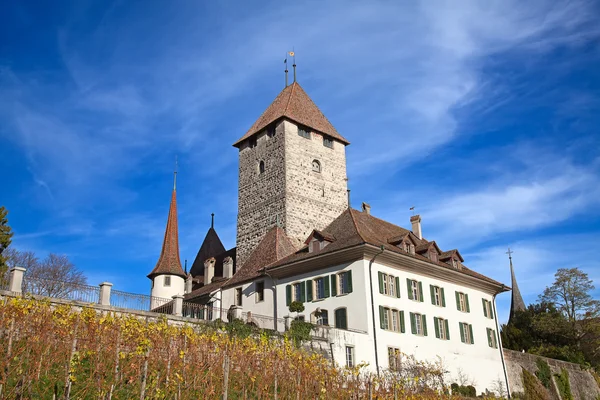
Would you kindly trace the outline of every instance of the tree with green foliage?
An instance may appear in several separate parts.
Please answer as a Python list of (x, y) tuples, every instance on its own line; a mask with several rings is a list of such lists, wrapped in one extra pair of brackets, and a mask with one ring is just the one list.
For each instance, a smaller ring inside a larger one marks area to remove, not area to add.
[(8, 224), (8, 210), (4, 206), (0, 206), (0, 286), (6, 278), (8, 268), (6, 264), (6, 260), (4, 254), (3, 256), (4, 251), (8, 248), (11, 243), (13, 233), (10, 226)]

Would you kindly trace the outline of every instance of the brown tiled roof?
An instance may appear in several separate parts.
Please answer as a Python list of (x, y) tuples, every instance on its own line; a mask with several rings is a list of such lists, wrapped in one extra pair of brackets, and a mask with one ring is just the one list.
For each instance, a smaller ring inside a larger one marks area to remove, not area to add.
[[(267, 269), (274, 268), (298, 261), (367, 243), (379, 247), (383, 246), (386, 250), (401, 254), (411, 257), (465, 274), (500, 286), (501, 283), (469, 269), (464, 266), (459, 272), (444, 262), (435, 262), (419, 254), (412, 255), (387, 242), (389, 238), (393, 238), (408, 234), (408, 230), (375, 217), (370, 214), (352, 209), (347, 209), (326, 228), (322, 232), (335, 236), (336, 240), (320, 250), (313, 252), (298, 252), (270, 265)], [(424, 239), (419, 239), (414, 236), (417, 246), (427, 248), (436, 242), (428, 242)]]
[(260, 275), (263, 268), (297, 251), (294, 246), (281, 227), (275, 226), (268, 231), (245, 263), (234, 275), (227, 283), (227, 286), (238, 284), (252, 279)]
[(324, 232), (314, 229), (304, 243), (307, 245), (311, 237), (316, 236), (321, 238), (327, 241), (331, 242), (335, 241), (335, 237)]
[(194, 277), (201, 275), (203, 275), (205, 260), (211, 257), (215, 257), (220, 254), (225, 252), (226, 250), (214, 228), (212, 226), (208, 231), (201, 246), (191, 267), (190, 272)]
[(178, 243), (178, 230), (177, 215), (176, 192), (174, 188), (172, 195), (167, 223), (161, 252), (157, 263), (155, 267), (148, 276), (151, 280), (155, 276), (163, 274), (169, 274), (179, 276), (185, 279), (186, 276), (181, 266)]
[(448, 259), (450, 258), (454, 255), (456, 255), (456, 256), (461, 262), (465, 260), (463, 258), (457, 249), (453, 249), (453, 250), (446, 251), (441, 253), (439, 257), (441, 261), (442, 260)]
[(216, 279), (208, 285), (204, 285), (201, 287), (192, 291), (191, 293), (184, 294), (184, 301), (189, 301), (196, 298), (201, 297), (221, 288), (227, 281), (227, 279), (221, 278), (220, 279)]
[(242, 142), (263, 129), (273, 122), (282, 118), (286, 118), (319, 132), (330, 136), (346, 145), (350, 143), (345, 138), (341, 136), (320, 110), (296, 81), (285, 88), (280, 93), (271, 104), (256, 121), (243, 137), (234, 143), (237, 148)]

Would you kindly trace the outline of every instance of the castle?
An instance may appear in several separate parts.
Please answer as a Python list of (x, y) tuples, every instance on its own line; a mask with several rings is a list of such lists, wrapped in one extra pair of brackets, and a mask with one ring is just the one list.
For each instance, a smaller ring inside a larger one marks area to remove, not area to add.
[[(352, 209), (348, 201), (345, 147), (350, 143), (332, 125), (295, 80), (283, 90), (246, 133), (233, 144), (239, 151), (238, 213), (236, 247), (226, 250), (212, 223), (188, 273), (182, 269), (179, 256), (175, 186), (173, 191), (163, 246), (158, 263), (148, 276), (152, 281), (152, 296), (166, 298), (183, 294), (185, 302), (203, 305), (212, 310), (233, 310), (272, 318), (270, 328), (284, 330), (281, 320), (302, 319), (331, 330), (331, 352), (336, 364), (350, 366), (365, 362), (376, 372), (399, 368), (400, 352), (435, 361), (439, 358), (455, 380), (458, 371), (472, 378), (479, 393), (500, 380), (506, 381), (505, 365), (499, 340), (495, 296), (510, 288), (468, 268), (458, 250), (442, 250), (436, 242), (424, 238), (419, 215), (412, 216), (409, 230), (375, 217), (366, 203), (358, 210)], [(305, 310), (300, 313), (290, 313), (289, 306), (294, 301), (303, 303)], [(205, 319), (219, 319), (220, 313), (203, 313)]]

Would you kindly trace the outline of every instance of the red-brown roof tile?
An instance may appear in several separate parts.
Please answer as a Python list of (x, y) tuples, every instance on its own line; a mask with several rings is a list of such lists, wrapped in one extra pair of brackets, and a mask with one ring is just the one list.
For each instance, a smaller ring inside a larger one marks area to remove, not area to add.
[(330, 136), (346, 145), (350, 143), (342, 136), (341, 136), (316, 105), (297, 82), (295, 82), (285, 88), (280, 93), (271, 104), (256, 121), (243, 137), (234, 143), (237, 148), (243, 141), (267, 127), (269, 124), (282, 118), (286, 118), (300, 124), (311, 128), (316, 131)]
[(155, 276), (165, 274), (180, 276), (185, 279), (186, 276), (181, 265), (178, 244), (178, 230), (177, 213), (176, 192), (174, 188), (172, 195), (163, 243), (159, 259), (155, 267), (148, 276), (151, 280)]

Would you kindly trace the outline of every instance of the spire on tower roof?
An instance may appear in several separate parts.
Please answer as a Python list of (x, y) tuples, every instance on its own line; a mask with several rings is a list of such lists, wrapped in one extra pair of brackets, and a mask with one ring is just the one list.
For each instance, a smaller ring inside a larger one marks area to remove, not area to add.
[(349, 142), (344, 137), (340, 135), (330, 122), (297, 82), (293, 82), (292, 84), (283, 89), (271, 104), (256, 121), (243, 137), (242, 137), (232, 145), (238, 148), (243, 141), (249, 138), (262, 130), (274, 121), (285, 118), (299, 124), (305, 125), (342, 143), (348, 146)]
[(519, 290), (516, 279), (512, 262), (512, 252), (509, 247), (507, 254), (509, 255), (511, 276), (512, 293), (511, 304), (509, 319), (509, 324), (516, 311), (525, 311), (526, 307), (523, 299)]
[(152, 280), (155, 276), (164, 274), (180, 276), (185, 279), (186, 276), (181, 265), (179, 252), (178, 239), (177, 205), (176, 200), (176, 191), (174, 185), (167, 222), (164, 239), (159, 259), (155, 267), (148, 276)]

